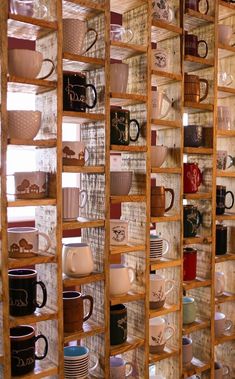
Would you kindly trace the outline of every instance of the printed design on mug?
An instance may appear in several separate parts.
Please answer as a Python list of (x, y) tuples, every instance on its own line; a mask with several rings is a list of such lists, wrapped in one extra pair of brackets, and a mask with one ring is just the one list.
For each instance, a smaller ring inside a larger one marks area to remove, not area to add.
[(193, 171), (188, 171), (187, 173), (187, 177), (190, 181), (191, 186), (193, 191), (197, 191), (198, 187), (198, 179), (197, 177), (198, 173), (196, 169), (191, 170)]
[(156, 66), (160, 67), (161, 68), (166, 68), (167, 66), (167, 59), (165, 55), (166, 54), (161, 54), (158, 52), (159, 53), (155, 53), (154, 55), (156, 62)]
[[(169, 15), (169, 8), (167, 2), (166, 4), (166, 0), (161, 0), (155, 3), (155, 1), (152, 2), (152, 6), (153, 10), (152, 15), (154, 18), (160, 19), (164, 19), (168, 21)], [(154, 10), (155, 6), (158, 8), (158, 11), (156, 11)]]
[(77, 102), (84, 103), (85, 105), (86, 99), (85, 95), (81, 94), (78, 94), (76, 91), (76, 89), (80, 88), (84, 89), (85, 88), (84, 85), (74, 84), (74, 85), (69, 83), (69, 79), (68, 81), (68, 85), (65, 88), (65, 90), (68, 94), (70, 102)]
[(161, 331), (157, 337), (151, 336), (151, 341), (152, 341), (154, 345), (162, 345), (164, 342), (164, 333)]
[(119, 141), (121, 143), (127, 143), (129, 138), (127, 137), (129, 136), (128, 131), (129, 127), (127, 118), (123, 116), (118, 117), (118, 115), (119, 114), (115, 113), (115, 119), (114, 117), (111, 121), (112, 132), (115, 136), (115, 140)]
[(85, 154), (83, 150), (82, 150), (79, 152), (77, 158), (76, 156), (76, 152), (72, 150), (69, 146), (65, 145), (63, 149), (63, 164), (79, 165), (77, 164), (84, 165), (85, 163)]
[[(20, 368), (28, 366), (34, 364), (34, 347), (30, 347), (26, 349), (17, 350), (13, 350), (12, 353), (12, 358), (16, 360), (17, 361), (16, 366), (16, 367)], [(21, 357), (18, 356), (22, 354), (29, 354), (32, 356), (27, 356), (24, 361), (21, 355)]]
[(123, 334), (123, 340), (126, 340), (127, 338), (127, 316), (124, 316), (124, 317), (118, 320), (117, 323), (118, 328), (120, 328), (122, 330)]
[(16, 188), (16, 189), (19, 195), (20, 193), (21, 198), (35, 198), (33, 197), (38, 198), (39, 193), (40, 194), (44, 194), (46, 190), (46, 182), (43, 183), (40, 193), (40, 186), (34, 183), (31, 184), (29, 180), (27, 179), (23, 179), (21, 183)]
[(152, 291), (152, 296), (154, 300), (152, 301), (159, 301), (163, 300), (164, 296), (164, 293), (162, 285), (158, 291)]
[(124, 241), (126, 236), (125, 235), (125, 228), (122, 226), (116, 226), (112, 228), (112, 240), (116, 241), (116, 242), (120, 243)]
[(15, 253), (32, 253), (33, 247), (33, 246), (30, 242), (29, 244), (25, 238), (23, 238), (19, 240), (18, 244), (15, 242), (10, 245), (10, 253), (14, 254)]
[(10, 298), (10, 306), (14, 306), (22, 308), (23, 307), (27, 307), (28, 305), (28, 293), (26, 290), (22, 289), (14, 289), (10, 288), (11, 297)]
[(191, 228), (191, 233), (196, 233), (197, 231), (197, 225), (198, 227), (197, 221), (197, 217), (195, 213), (191, 213), (193, 214), (187, 214), (186, 219), (189, 224), (190, 224)]

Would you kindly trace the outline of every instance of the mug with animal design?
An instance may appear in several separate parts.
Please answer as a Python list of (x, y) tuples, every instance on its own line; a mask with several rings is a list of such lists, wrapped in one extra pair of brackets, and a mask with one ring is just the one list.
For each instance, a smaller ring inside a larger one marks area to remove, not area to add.
[(110, 222), (110, 244), (119, 246), (122, 245), (126, 245), (128, 242), (128, 221), (115, 219), (111, 219)]
[(15, 197), (18, 199), (34, 199), (45, 198), (47, 195), (48, 184), (47, 181), (47, 173), (42, 171), (35, 171), (33, 172), (15, 172), (14, 174), (15, 188)]
[(169, 55), (167, 51), (164, 49), (156, 48), (158, 49), (152, 49), (152, 69), (157, 70), (167, 71), (168, 70), (169, 60), (168, 55)]
[[(74, 166), (84, 166), (87, 161), (89, 158), (89, 152), (87, 148), (85, 146), (84, 142), (80, 141), (63, 141), (62, 144), (62, 150), (63, 156), (62, 154), (63, 165)], [(87, 151), (87, 156), (85, 159), (85, 154)]]
[(152, 3), (152, 16), (154, 20), (159, 20), (164, 21), (169, 23), (173, 21), (174, 17), (174, 11), (172, 7), (170, 7), (169, 2), (169, 0), (153, 0)]
[(173, 290), (176, 284), (174, 280), (168, 279), (166, 279), (163, 275), (157, 274), (150, 274), (150, 309), (157, 309), (162, 307), (165, 303), (167, 295)]

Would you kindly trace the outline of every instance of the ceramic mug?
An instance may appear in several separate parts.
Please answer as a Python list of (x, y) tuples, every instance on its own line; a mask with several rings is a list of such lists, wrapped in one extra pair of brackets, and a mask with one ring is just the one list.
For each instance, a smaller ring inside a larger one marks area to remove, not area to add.
[(158, 146), (151, 146), (151, 166), (154, 167), (161, 167), (161, 166), (164, 162), (167, 156), (168, 151), (168, 147), (166, 146), (160, 145), (156, 145)]
[[(185, 0), (185, 9), (190, 8), (188, 9), (196, 10), (194, 11), (198, 12), (202, 13), (199, 6), (201, 1), (202, 0)], [(203, 14), (207, 14), (209, 10), (209, 1), (207, 0), (205, 0), (206, 5), (205, 12), (204, 10)]]
[(195, 206), (191, 204), (188, 204), (183, 206), (183, 232), (184, 238), (187, 238), (196, 237), (198, 228), (199, 228), (202, 222), (202, 218), (201, 213), (197, 210), (197, 206)]
[(127, 89), (128, 79), (129, 69), (129, 65), (125, 63), (111, 63), (110, 66), (110, 91), (116, 93), (125, 93)]
[(87, 202), (88, 195), (86, 190), (81, 190), (77, 187), (66, 187), (62, 189), (63, 195), (63, 220), (68, 221), (76, 220), (79, 216), (79, 210), (80, 208), (84, 208)]
[(226, 332), (230, 330), (232, 328), (233, 324), (232, 320), (230, 320), (226, 319), (226, 317), (224, 313), (220, 312), (215, 312), (214, 320), (215, 332), (215, 336), (218, 337), (222, 336)]
[(190, 324), (194, 322), (196, 318), (196, 310), (195, 301), (193, 297), (184, 296), (183, 299), (183, 324)]
[(218, 296), (216, 297), (223, 295), (223, 293), (225, 289), (225, 277), (224, 272), (218, 271), (216, 271), (215, 274), (215, 296)]
[(214, 375), (215, 379), (223, 379), (225, 377), (230, 374), (230, 369), (227, 365), (223, 365), (218, 362), (214, 362)]
[(233, 76), (230, 74), (226, 72), (218, 72), (218, 85), (221, 86), (228, 86), (232, 84), (233, 80)]
[[(151, 216), (154, 217), (160, 217), (162, 216), (172, 208), (174, 204), (174, 190), (170, 188), (166, 188), (162, 186), (158, 186), (154, 187), (151, 187)], [(171, 200), (169, 206), (166, 206), (166, 195), (164, 195), (168, 192), (171, 196)]]
[(127, 362), (125, 361), (120, 357), (110, 357), (110, 379), (124, 379), (129, 377), (130, 376), (131, 376), (133, 370), (133, 366), (131, 362)]
[[(64, 330), (66, 333), (70, 333), (84, 330), (83, 329), (83, 323), (88, 320), (91, 316), (93, 311), (93, 298), (89, 295), (85, 295), (77, 291), (63, 291), (63, 310)], [(84, 307), (83, 305), (85, 300), (89, 301), (89, 306), (90, 306), (89, 310), (85, 316), (84, 313)]]
[(231, 128), (231, 124), (232, 122), (230, 108), (227, 106), (225, 106), (219, 105), (217, 108), (218, 130), (230, 130)]
[(111, 219), (110, 222), (110, 244), (113, 245), (118, 246), (127, 245), (128, 241), (128, 221), (115, 219)]
[(183, 337), (182, 340), (182, 358), (183, 366), (188, 365), (192, 360), (193, 356), (192, 343), (192, 339), (191, 339), (187, 337)]
[[(92, 28), (87, 28), (87, 22), (77, 19), (66, 18), (68, 19), (63, 19), (63, 52), (79, 55), (82, 55), (89, 51), (94, 45), (97, 42), (98, 34), (96, 30)], [(93, 34), (93, 38), (88, 47), (84, 48), (83, 44), (85, 39), (88, 34)]]
[(158, 260), (162, 258), (169, 250), (169, 242), (165, 239), (157, 235), (150, 235), (150, 259), (154, 261), (154, 260)]
[(161, 353), (164, 349), (166, 343), (169, 339), (173, 337), (175, 330), (173, 326), (167, 325), (167, 324), (166, 320), (162, 317), (156, 317), (149, 320), (149, 347), (150, 353), (156, 354)]
[[(193, 102), (197, 103), (201, 102), (206, 99), (208, 95), (209, 85), (208, 80), (206, 79), (199, 78), (199, 76), (185, 73), (184, 76), (184, 101), (187, 102)], [(201, 83), (205, 84), (205, 90), (203, 95), (201, 95)]]
[[(167, 296), (174, 288), (176, 284), (175, 280), (167, 279), (163, 276), (158, 274), (150, 274), (150, 292), (149, 290), (150, 296), (150, 309), (157, 309), (163, 307), (164, 304)], [(166, 288), (169, 287), (168, 289)]]
[(164, 92), (160, 91), (152, 90), (152, 95), (151, 100), (152, 98), (151, 111), (151, 118), (154, 119), (162, 119), (166, 117), (169, 113), (171, 109), (172, 106), (172, 102)]
[(232, 26), (228, 25), (218, 24), (218, 42), (225, 45), (230, 45), (228, 44), (230, 43), (233, 33), (234, 35)]
[(198, 190), (202, 182), (202, 173), (198, 167), (198, 164), (194, 163), (184, 163), (184, 193), (196, 193)]
[(119, 296), (127, 294), (130, 289), (135, 277), (135, 272), (133, 268), (125, 266), (126, 265), (120, 264), (111, 264), (110, 267), (110, 295), (113, 296)]
[(200, 125), (186, 125), (188, 126), (184, 126), (184, 147), (199, 147), (203, 145), (203, 127)]
[(189, 247), (185, 247), (183, 250), (183, 279), (184, 281), (188, 281), (195, 280), (196, 276), (197, 258), (197, 250), (193, 248)]
[(222, 224), (217, 224), (216, 227), (216, 255), (223, 255), (227, 253), (227, 226)]
[[(216, 154), (216, 165), (217, 169), (221, 170), (225, 170), (235, 165), (235, 158), (234, 158), (230, 155), (227, 154), (227, 151), (223, 150), (218, 150)], [(231, 161), (229, 162), (228, 163), (228, 158)]]
[[(117, 107), (111, 107), (110, 112), (110, 128), (111, 128), (110, 132), (111, 144), (122, 145), (128, 145), (132, 142), (136, 142), (138, 140), (140, 132), (140, 127), (139, 122), (135, 119), (130, 119), (130, 111), (126, 109), (122, 109)], [(135, 128), (135, 134), (134, 136), (132, 130), (134, 124)]]
[(161, 49), (152, 49), (152, 69), (156, 70), (160, 70), (167, 71), (168, 69), (169, 62), (168, 59), (168, 54), (167, 50)]
[[(226, 209), (230, 210), (233, 207), (234, 203), (234, 195), (232, 191), (226, 191), (226, 187), (221, 185), (217, 185), (216, 188), (216, 215), (220, 215), (224, 214)], [(231, 196), (231, 203), (230, 205), (226, 205), (226, 196), (229, 195)]]
[(174, 18), (174, 13), (173, 8), (170, 7), (169, 2), (168, 0), (164, 0), (158, 1), (159, 0), (154, 0), (152, 3), (152, 18), (154, 19), (163, 21), (168, 22), (172, 22), (172, 21)]
[(63, 271), (67, 276), (72, 277), (88, 276), (93, 272), (94, 268), (94, 264), (91, 249), (89, 245), (85, 243), (70, 243), (66, 244), (63, 244), (62, 255), (63, 267)]
[(42, 171), (36, 171), (32, 172), (16, 172), (12, 175), (14, 175), (15, 187), (15, 197), (18, 199), (36, 199), (45, 198), (47, 195), (47, 173)]
[[(84, 166), (87, 161), (89, 158), (89, 152), (87, 148), (85, 147), (85, 143), (81, 141), (63, 141), (62, 144), (62, 161), (63, 165), (68, 166)], [(87, 151), (87, 156), (85, 159), (85, 154)]]
[[(41, 232), (36, 228), (32, 227), (15, 227), (7, 229), (8, 239), (8, 250), (10, 258), (23, 258), (32, 257), (41, 251), (44, 252), (48, 251), (51, 246), (51, 242), (49, 237), (45, 233)], [(45, 239), (46, 244), (44, 248), (39, 250), (39, 235)]]
[[(190, 34), (186, 33), (185, 36), (185, 55), (190, 55), (202, 58), (206, 58), (206, 57), (208, 53), (208, 46), (205, 40), (198, 40), (198, 39), (197, 35)], [(204, 54), (200, 54), (199, 49), (202, 44), (204, 45), (205, 49), (205, 50)]]
[(123, 304), (119, 304), (111, 306), (110, 307), (110, 343), (112, 346), (115, 345), (119, 345), (124, 343), (127, 339), (127, 307)]

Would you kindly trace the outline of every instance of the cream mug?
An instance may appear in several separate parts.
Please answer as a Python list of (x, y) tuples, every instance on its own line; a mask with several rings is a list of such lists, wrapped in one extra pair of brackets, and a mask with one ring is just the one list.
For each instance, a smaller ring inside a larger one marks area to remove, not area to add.
[(14, 175), (15, 187), (15, 197), (19, 199), (36, 199), (45, 198), (47, 195), (47, 173), (42, 171), (36, 171), (32, 172), (16, 172), (12, 175)]
[(110, 222), (110, 244), (113, 245), (121, 246), (123, 245), (127, 245), (128, 241), (128, 221), (115, 219), (111, 219)]
[(157, 354), (163, 351), (166, 343), (173, 336), (175, 332), (175, 330), (173, 326), (168, 326), (166, 320), (162, 317), (155, 317), (155, 318), (149, 320), (149, 337), (150, 353)]
[[(80, 141), (63, 141), (62, 144), (62, 157), (63, 165), (76, 166), (82, 166), (86, 163), (89, 158), (89, 154), (88, 150), (85, 146), (84, 142)], [(87, 151), (87, 156), (85, 159), (85, 154)]]
[[(82, 208), (86, 205), (88, 196), (86, 190), (81, 190), (77, 187), (66, 187), (62, 189), (63, 195), (63, 220), (69, 221), (76, 220), (79, 216), (79, 209)], [(81, 204), (80, 201), (80, 197), (81, 199)]]
[(89, 245), (85, 243), (71, 243), (67, 244), (63, 244), (62, 255), (63, 271), (67, 276), (71, 277), (75, 277), (86, 276), (92, 273), (94, 269), (94, 264), (91, 250)]
[(111, 63), (110, 66), (110, 91), (112, 92), (121, 93), (125, 93), (127, 88), (128, 78), (129, 69), (129, 65), (125, 63)]
[[(164, 303), (165, 303), (166, 297), (174, 288), (176, 284), (175, 280), (167, 279), (163, 276), (158, 274), (150, 274), (150, 309), (157, 309), (163, 307)], [(167, 289), (165, 288), (170, 287)]]
[(131, 288), (131, 284), (133, 283), (135, 276), (135, 272), (133, 268), (125, 266), (126, 265), (120, 264), (111, 264), (110, 267), (110, 295), (113, 296), (117, 296), (126, 295)]
[(223, 294), (225, 287), (225, 276), (223, 272), (215, 272), (215, 296), (221, 296)]
[(156, 91), (152, 91), (152, 97), (151, 114), (151, 118), (154, 119), (161, 119), (167, 116), (170, 111), (172, 106), (172, 102), (164, 92)]
[[(13, 258), (24, 258), (31, 257), (40, 252), (40, 251), (44, 252), (48, 251), (51, 246), (51, 242), (49, 237), (45, 233), (41, 232), (35, 227), (13, 227), (7, 229), (8, 239), (8, 248), (9, 256)], [(39, 236), (42, 236), (46, 241), (46, 246), (41, 250), (39, 250)]]

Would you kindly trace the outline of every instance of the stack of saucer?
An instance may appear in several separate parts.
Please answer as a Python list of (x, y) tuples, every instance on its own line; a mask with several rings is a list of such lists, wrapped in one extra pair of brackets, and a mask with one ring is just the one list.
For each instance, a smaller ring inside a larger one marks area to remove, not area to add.
[(154, 236), (150, 236), (150, 260), (156, 260), (161, 258), (162, 257), (163, 247), (163, 240), (161, 238)]

